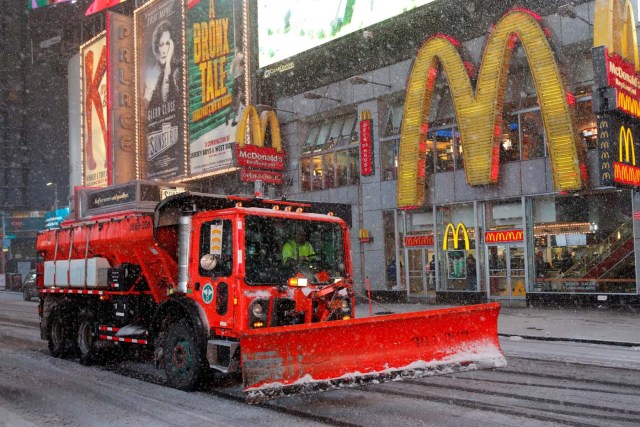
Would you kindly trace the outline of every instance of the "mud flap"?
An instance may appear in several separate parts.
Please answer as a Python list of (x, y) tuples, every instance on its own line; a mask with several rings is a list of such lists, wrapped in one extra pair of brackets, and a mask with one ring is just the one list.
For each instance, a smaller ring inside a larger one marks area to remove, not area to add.
[(245, 400), (251, 404), (292, 394), (302, 394), (379, 382), (444, 374), (453, 372), (506, 366), (506, 361), (500, 349), (497, 332), (497, 320), (500, 308), (499, 302), (477, 305), (329, 322), (252, 330), (241, 338), (241, 358)]

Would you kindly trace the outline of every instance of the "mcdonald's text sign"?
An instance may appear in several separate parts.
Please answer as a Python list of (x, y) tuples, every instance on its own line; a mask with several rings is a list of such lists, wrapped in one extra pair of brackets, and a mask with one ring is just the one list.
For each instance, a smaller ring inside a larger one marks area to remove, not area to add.
[(270, 147), (261, 147), (254, 145), (245, 144), (243, 147), (236, 147), (238, 166), (270, 170), (283, 170), (284, 166), (284, 161), (285, 151), (283, 150), (279, 152), (274, 148)]
[(523, 241), (523, 230), (519, 229), (515, 229), (511, 230), (489, 231), (485, 232), (485, 242), (489, 243), (496, 242), (494, 243), (509, 242), (518, 242)]
[(412, 235), (410, 236), (405, 236), (403, 240), (404, 240), (404, 246), (407, 247), (434, 246), (434, 235)]
[(637, 165), (636, 155), (639, 151), (638, 142), (640, 138), (640, 130), (635, 120), (616, 113), (606, 113), (598, 116), (598, 140), (599, 172), (601, 185), (610, 185), (640, 187), (640, 169)]

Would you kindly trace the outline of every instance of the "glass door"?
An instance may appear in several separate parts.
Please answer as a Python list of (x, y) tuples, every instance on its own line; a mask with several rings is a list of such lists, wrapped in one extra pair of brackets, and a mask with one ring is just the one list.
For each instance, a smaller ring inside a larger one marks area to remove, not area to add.
[(408, 267), (409, 289), (409, 295), (418, 296), (426, 296), (430, 293), (435, 294), (435, 261), (431, 262), (434, 257), (434, 249), (422, 247), (423, 248), (416, 248), (408, 249)]
[(519, 299), (526, 297), (525, 286), (525, 265), (524, 248), (520, 245), (489, 245), (487, 252), (488, 278), (490, 298), (515, 298)]

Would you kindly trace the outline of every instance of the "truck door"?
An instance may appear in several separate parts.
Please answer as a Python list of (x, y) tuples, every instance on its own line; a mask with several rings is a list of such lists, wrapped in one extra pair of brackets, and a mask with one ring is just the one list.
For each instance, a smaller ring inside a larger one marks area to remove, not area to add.
[(235, 284), (234, 271), (233, 228), (231, 219), (220, 218), (203, 222), (200, 227), (198, 277), (193, 281), (200, 284), (194, 287), (199, 295), (195, 297), (200, 300), (209, 320), (211, 328), (233, 328), (233, 303)]

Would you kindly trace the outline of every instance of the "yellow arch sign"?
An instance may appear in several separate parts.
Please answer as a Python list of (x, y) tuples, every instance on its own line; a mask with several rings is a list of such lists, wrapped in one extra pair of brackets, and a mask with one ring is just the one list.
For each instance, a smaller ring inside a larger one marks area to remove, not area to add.
[(610, 53), (615, 53), (635, 66), (636, 72), (640, 71), (640, 65), (637, 42), (637, 38), (633, 8), (629, 0), (596, 0), (594, 7), (594, 31), (593, 46), (607, 46)]
[(446, 73), (454, 104), (464, 152), (467, 183), (473, 186), (498, 183), (499, 153), (504, 96), (511, 56), (517, 40), (524, 47), (538, 95), (545, 129), (549, 144), (550, 162), (553, 173), (554, 185), (557, 190), (577, 190), (583, 187), (583, 179), (581, 173), (582, 153), (560, 71), (539, 17), (523, 9), (513, 9), (505, 14), (488, 35), (475, 90), (472, 85), (456, 45), (446, 36), (435, 36), (426, 41), (418, 53), (409, 78), (402, 125), (399, 157), (398, 206), (404, 209), (424, 204), (425, 162), (427, 127), (422, 118), (428, 118), (439, 64)]
[(271, 145), (278, 152), (282, 152), (282, 144), (279, 123), (275, 112), (270, 110), (264, 110), (259, 117), (257, 111), (253, 105), (249, 105), (244, 111), (236, 129), (236, 142), (239, 147), (243, 149), (245, 142), (245, 136), (247, 125), (250, 126), (253, 144), (259, 147), (264, 147), (264, 142), (267, 126), (270, 126), (271, 132)]

